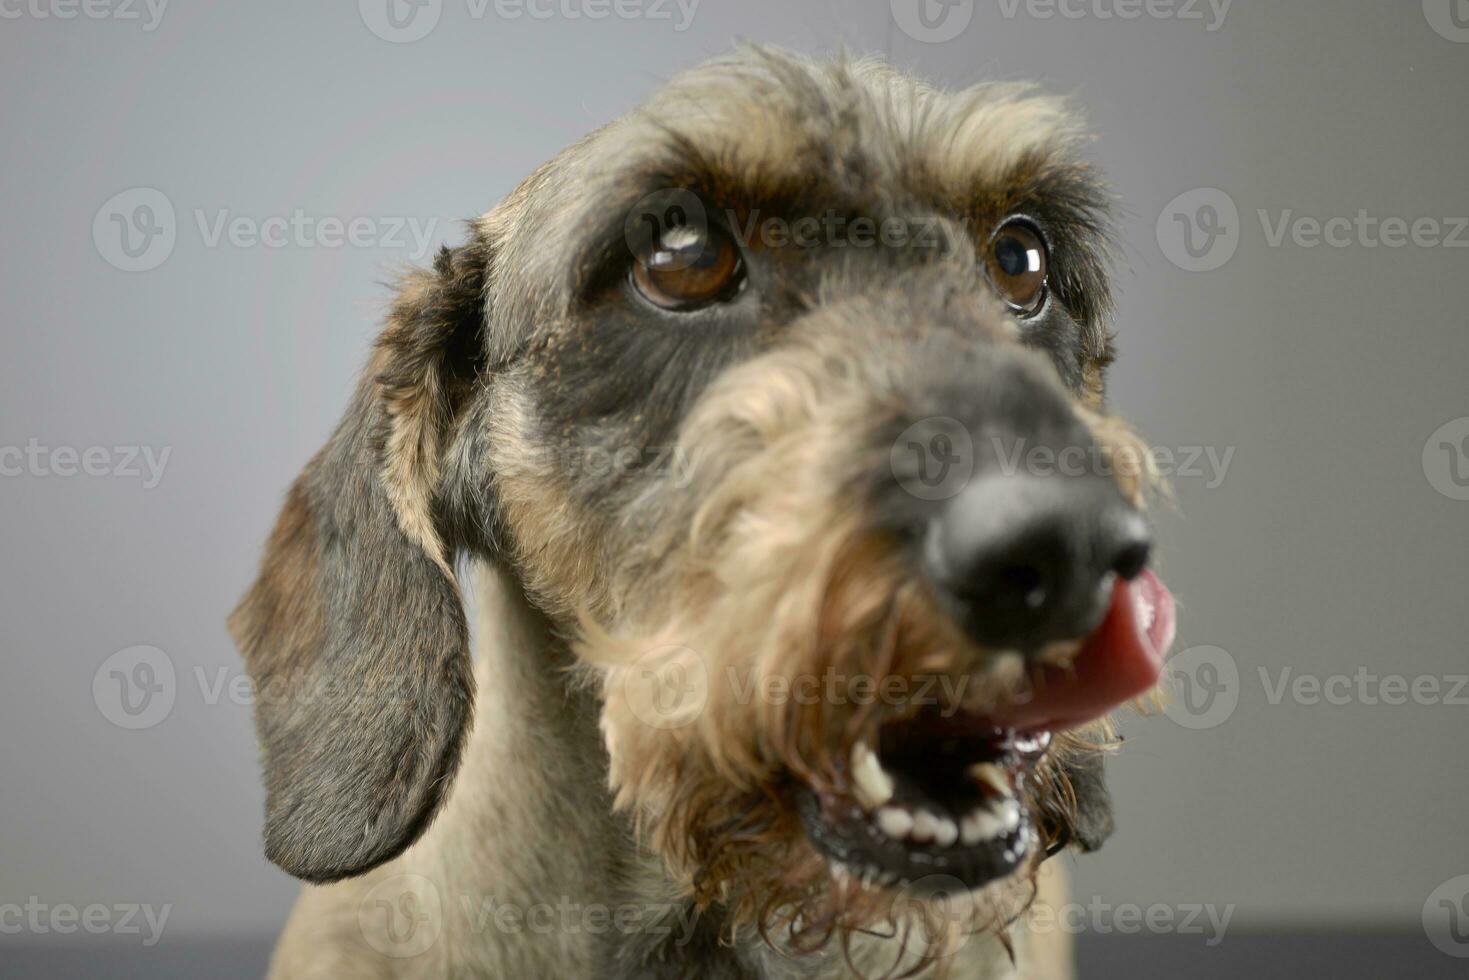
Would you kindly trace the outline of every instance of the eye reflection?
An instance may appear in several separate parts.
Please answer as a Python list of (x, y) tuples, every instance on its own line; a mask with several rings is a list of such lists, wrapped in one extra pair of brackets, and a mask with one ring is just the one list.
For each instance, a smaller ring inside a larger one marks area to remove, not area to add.
[(1044, 300), (1048, 271), (1048, 260), (1045, 244), (1039, 234), (1028, 222), (1011, 221), (1000, 228), (991, 241), (985, 257), (985, 264), (990, 281), (998, 293), (1021, 315), (1031, 315), (1038, 311)]

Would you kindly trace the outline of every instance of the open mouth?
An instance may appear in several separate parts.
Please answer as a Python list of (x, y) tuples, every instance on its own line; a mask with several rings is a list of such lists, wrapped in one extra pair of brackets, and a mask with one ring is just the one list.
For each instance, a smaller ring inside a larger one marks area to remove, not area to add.
[(872, 740), (854, 744), (841, 785), (827, 790), (801, 785), (796, 800), (808, 839), (840, 875), (847, 874), (867, 884), (925, 892), (951, 890), (955, 881), (972, 890), (1019, 870), (1039, 840), (1027, 787), (1032, 775), (1050, 745), (1052, 732), (1084, 725), (1155, 686), (1161, 673), (1163, 656), (1174, 636), (1172, 595), (1152, 573), (1145, 571), (1131, 581), (1117, 581), (1110, 610), (1066, 668), (1042, 667), (1030, 699), (983, 716), (963, 713), (952, 715), (926, 707), (915, 716), (883, 723)]
[(853, 749), (849, 777), (850, 796), (802, 787), (797, 801), (809, 840), (838, 869), (868, 883), (921, 890), (951, 888), (955, 879), (970, 889), (1015, 871), (1035, 845), (1032, 818), (1023, 803), (1025, 780), (1050, 743), (1050, 733), (1023, 734), (990, 726), (988, 719), (966, 716), (946, 718), (927, 712), (917, 718), (882, 726), (876, 751), (861, 742)]

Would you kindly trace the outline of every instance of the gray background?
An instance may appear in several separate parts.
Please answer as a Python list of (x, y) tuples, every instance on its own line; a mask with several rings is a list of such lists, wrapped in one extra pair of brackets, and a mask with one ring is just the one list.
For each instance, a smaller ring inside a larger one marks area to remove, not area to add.
[[(474, 16), (464, 0), (444, 0), (438, 27), (417, 43), (389, 43), (370, 31), (355, 4), (176, 2), (151, 32), (141, 20), (14, 16), (1, 20), (0, 269), (0, 446), (171, 448), (162, 479), (28, 473), (0, 478), (0, 621), (0, 907), (9, 902), (172, 904), (161, 947), (185, 952), (211, 941), (245, 974), (284, 918), (297, 886), (259, 856), (260, 789), (248, 706), (210, 692), (240, 671), (222, 620), (248, 581), (284, 488), (335, 423), (363, 360), (394, 268), (416, 257), (412, 246), (210, 245), (195, 216), (414, 217), (447, 241), (557, 149), (629, 107), (671, 73), (748, 37), (816, 53), (843, 41), (945, 84), (1026, 77), (1075, 96), (1101, 134), (1094, 151), (1126, 204), (1114, 403), (1160, 446), (1234, 450), (1222, 481), (1179, 474), (1176, 510), (1159, 516), (1163, 573), (1182, 602), (1180, 641), (1182, 671), (1226, 667), (1213, 713), (1129, 721), (1130, 745), (1112, 768), (1120, 832), (1101, 853), (1074, 862), (1079, 902), (1235, 906), (1228, 939), (1216, 948), (1188, 935), (1158, 941), (1200, 972), (1252, 932), (1391, 931), (1428, 971), (1456, 964), (1431, 946), (1422, 914), (1430, 892), (1469, 869), (1463, 751), (1469, 704), (1417, 704), (1272, 702), (1260, 675), (1397, 674), (1445, 679), (1465, 672), (1467, 503), (1439, 492), (1449, 459), (1422, 450), (1438, 426), (1469, 415), (1468, 248), (1271, 245), (1256, 213), (1449, 219), (1469, 215), (1469, 44), (1436, 33), (1418, 0), (1235, 0), (1223, 24), (1152, 17), (1050, 16), (980, 0), (957, 38), (929, 44), (897, 29), (887, 3), (700, 2), (686, 31), (670, 20)], [(159, 190), (176, 210), (176, 244), (151, 271), (121, 272), (93, 238), (94, 217), (114, 195), (138, 186)], [(1238, 207), (1237, 250), (1221, 269), (1189, 273), (1173, 263), (1155, 226), (1180, 193), (1217, 187)], [(139, 644), (161, 648), (175, 669), (173, 709), (147, 729), (122, 729), (92, 683), (108, 656)], [(20, 945), (141, 946), (136, 936), (0, 935), (0, 968)]]

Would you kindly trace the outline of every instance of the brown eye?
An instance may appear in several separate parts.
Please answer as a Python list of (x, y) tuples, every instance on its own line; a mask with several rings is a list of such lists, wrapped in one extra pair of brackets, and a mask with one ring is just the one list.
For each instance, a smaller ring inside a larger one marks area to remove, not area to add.
[(986, 257), (986, 268), (992, 284), (1002, 297), (1019, 313), (1026, 316), (1036, 313), (1044, 301), (1048, 267), (1046, 247), (1038, 232), (1027, 222), (1013, 221), (1002, 226), (991, 240)]
[(687, 225), (668, 230), (643, 254), (636, 256), (631, 274), (634, 285), (647, 300), (664, 309), (681, 311), (694, 309), (731, 296), (740, 283), (742, 274), (739, 250), (729, 234), (712, 225), (706, 228)]

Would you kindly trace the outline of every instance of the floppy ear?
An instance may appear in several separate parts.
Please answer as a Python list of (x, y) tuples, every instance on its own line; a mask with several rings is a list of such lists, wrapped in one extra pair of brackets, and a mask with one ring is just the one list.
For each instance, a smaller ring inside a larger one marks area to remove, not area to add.
[(432, 268), (408, 276), (343, 421), (293, 485), (267, 545), (258, 578), (229, 618), (230, 632), (244, 655), (256, 692), (256, 725), (263, 749), (266, 790), (265, 847), (268, 858), (295, 876), (320, 883), (358, 874), (398, 855), (424, 831), (448, 791), (468, 728), (473, 697), (467, 628), (438, 498), (440, 452), (455, 413), (471, 388), (480, 364), (488, 247), (479, 239), (457, 250), (441, 252)]
[(1097, 851), (1113, 833), (1114, 827), (1112, 804), (1104, 779), (1103, 754), (1098, 752), (1086, 754), (1068, 762), (1066, 769), (1075, 800), (1075, 806), (1069, 822), (1071, 839), (1083, 852)]

